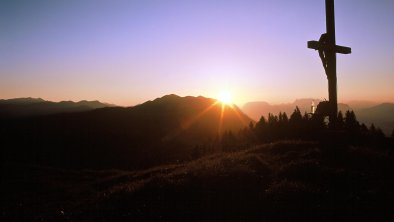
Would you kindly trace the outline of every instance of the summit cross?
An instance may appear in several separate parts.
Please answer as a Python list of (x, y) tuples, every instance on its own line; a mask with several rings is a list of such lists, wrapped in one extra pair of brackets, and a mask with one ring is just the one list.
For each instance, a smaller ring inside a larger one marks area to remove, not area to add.
[(334, 0), (325, 0), (326, 12), (326, 33), (322, 34), (319, 41), (308, 41), (308, 48), (318, 50), (321, 59), (327, 76), (328, 81), (329, 101), (329, 108), (328, 112), (330, 123), (331, 125), (336, 123), (338, 110), (337, 99), (337, 90), (336, 55), (337, 53), (344, 54), (351, 54), (351, 48), (337, 45), (336, 46), (335, 25)]

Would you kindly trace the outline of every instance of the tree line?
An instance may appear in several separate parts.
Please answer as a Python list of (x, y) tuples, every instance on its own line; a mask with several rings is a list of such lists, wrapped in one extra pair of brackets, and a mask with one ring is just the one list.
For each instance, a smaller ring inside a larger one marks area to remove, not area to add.
[(269, 114), (267, 118), (263, 115), (257, 123), (251, 122), (248, 126), (236, 133), (230, 131), (224, 132), (221, 139), (222, 149), (225, 151), (237, 150), (248, 147), (255, 144), (273, 142), (281, 140), (311, 140), (339, 144), (343, 143), (348, 144), (376, 144), (385, 143), (387, 139), (381, 129), (372, 124), (368, 127), (363, 123), (359, 123), (354, 112), (350, 110), (346, 111), (344, 115), (341, 111), (338, 114), (337, 122), (334, 126), (328, 124), (327, 118), (318, 115), (307, 113), (302, 114), (297, 106), (294, 111), (289, 117), (286, 112), (281, 112), (277, 115)]

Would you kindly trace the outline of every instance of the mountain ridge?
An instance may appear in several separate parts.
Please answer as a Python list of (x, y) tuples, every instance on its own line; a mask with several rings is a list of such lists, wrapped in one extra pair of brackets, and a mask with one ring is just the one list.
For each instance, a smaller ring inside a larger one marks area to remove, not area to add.
[(97, 100), (92, 101), (82, 100), (77, 102), (71, 101), (62, 101), (58, 102), (48, 101), (41, 98), (37, 98), (25, 97), (26, 98), (2, 99), (0, 101), (0, 117), (6, 118), (13, 117), (25, 117), (45, 115), (61, 113), (66, 112), (66, 113), (73, 112), (89, 111), (90, 110), (107, 107), (112, 107), (116, 105), (101, 102)]
[[(41, 165), (77, 168), (103, 168), (112, 167), (126, 169), (137, 169), (159, 164), (193, 159), (205, 153), (210, 153), (219, 148), (221, 134), (231, 131), (237, 133), (248, 125), (252, 120), (244, 114), (235, 106), (225, 106), (213, 99), (201, 97), (182, 97), (174, 95), (168, 95), (133, 107), (108, 107), (80, 112), (65, 112), (47, 115), (5, 119), (4, 124), (0, 126), (0, 130), (4, 132), (0, 138), (10, 158), (25, 162), (36, 161)], [(28, 149), (33, 145), (36, 149)]]

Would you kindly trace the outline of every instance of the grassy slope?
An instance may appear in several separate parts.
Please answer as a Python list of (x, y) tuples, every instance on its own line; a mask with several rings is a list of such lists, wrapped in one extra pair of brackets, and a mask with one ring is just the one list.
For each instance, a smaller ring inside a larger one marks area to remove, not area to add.
[(116, 221), (128, 219), (136, 221), (156, 220), (213, 221), (245, 221), (266, 219), (273, 220), (303, 219), (312, 221), (350, 219), (394, 220), (394, 184), (392, 151), (377, 148), (325, 146), (317, 143), (289, 141), (263, 145), (247, 150), (234, 153), (217, 154), (184, 164), (162, 166), (142, 171), (66, 171), (57, 169), (33, 167), (6, 164), (2, 169), (2, 218), (21, 221), (25, 220), (88, 221)]

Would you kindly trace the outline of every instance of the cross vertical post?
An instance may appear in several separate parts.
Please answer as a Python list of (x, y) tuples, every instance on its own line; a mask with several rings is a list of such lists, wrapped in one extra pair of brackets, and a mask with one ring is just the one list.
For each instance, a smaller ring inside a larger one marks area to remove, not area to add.
[[(329, 117), (331, 125), (336, 125), (338, 109), (337, 104), (337, 86), (336, 63), (336, 53), (334, 48), (327, 51), (327, 73), (329, 93), (329, 99), (331, 108)], [(334, 0), (326, 0), (326, 21), (327, 39), (327, 43), (334, 46), (336, 45), (335, 28)]]

